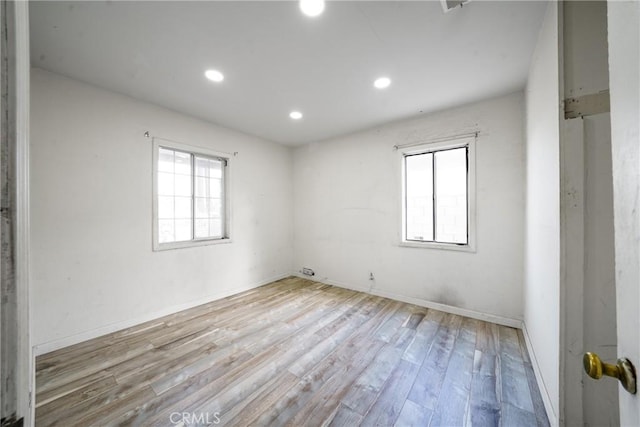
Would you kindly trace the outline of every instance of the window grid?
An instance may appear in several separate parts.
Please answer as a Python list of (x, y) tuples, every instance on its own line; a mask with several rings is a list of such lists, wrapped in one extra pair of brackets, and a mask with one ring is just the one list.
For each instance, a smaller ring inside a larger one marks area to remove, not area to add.
[[(157, 241), (160, 245), (193, 241), (221, 240), (226, 238), (225, 221), (225, 177), (226, 159), (189, 152), (169, 147), (158, 146), (157, 176), (158, 182), (157, 195), (157, 215), (156, 219), (158, 228)], [(182, 204), (182, 210), (177, 208)]]
[[(438, 243), (458, 245), (464, 246), (469, 244), (469, 146), (468, 145), (426, 151), (418, 153), (404, 154), (405, 170), (404, 176), (405, 190), (405, 195), (404, 199), (405, 209), (405, 240), (409, 242), (421, 242)], [(465, 162), (464, 179), (465, 184), (464, 209), (465, 236), (464, 241), (455, 241), (439, 239), (438, 227), (439, 223), (438, 218), (438, 172), (437, 161), (438, 153), (450, 152), (464, 149)], [(409, 237), (409, 220), (410, 210), (408, 193), (410, 188), (408, 176), (409, 176), (408, 167), (407, 163), (408, 159), (417, 156), (424, 156), (431, 155), (431, 196), (432, 200), (431, 211), (432, 215), (431, 232), (431, 239), (426, 239), (421, 236), (417, 236)]]
[[(190, 201), (192, 192), (190, 154), (185, 152), (171, 149), (161, 148), (158, 169), (159, 181), (158, 196), (159, 210), (158, 214), (159, 228), (159, 243), (187, 241), (192, 239), (190, 222), (192, 215)], [(172, 206), (169, 210), (167, 205)]]
[[(207, 157), (199, 155), (194, 155), (194, 165), (199, 161), (207, 165), (201, 169), (206, 172), (199, 175), (197, 165), (194, 170), (194, 185), (196, 189), (193, 199), (195, 216), (194, 221), (194, 240), (202, 239), (221, 238), (224, 236), (224, 214), (223, 210), (224, 190), (224, 173), (221, 171), (224, 166), (224, 160)], [(199, 200), (205, 207), (206, 216), (198, 216), (196, 206)], [(206, 224), (207, 234), (197, 232), (197, 223)], [(217, 169), (221, 172), (217, 177), (211, 177), (211, 171)], [(198, 182), (204, 183), (204, 188), (198, 192), (199, 187)], [(219, 168), (213, 168), (215, 163), (219, 164)], [(217, 209), (213, 209), (212, 205), (216, 205)], [(213, 194), (218, 197), (212, 197)]]

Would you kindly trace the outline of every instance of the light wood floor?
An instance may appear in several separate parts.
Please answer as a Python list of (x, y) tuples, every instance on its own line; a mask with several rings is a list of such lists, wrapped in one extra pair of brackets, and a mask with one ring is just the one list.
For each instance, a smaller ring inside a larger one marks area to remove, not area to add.
[(287, 279), (38, 357), (37, 366), (36, 422), (37, 426), (139, 425), (169, 426), (178, 421), (239, 426), (358, 426), (467, 426), (548, 426), (541, 398), (520, 331), (513, 329), (297, 278)]

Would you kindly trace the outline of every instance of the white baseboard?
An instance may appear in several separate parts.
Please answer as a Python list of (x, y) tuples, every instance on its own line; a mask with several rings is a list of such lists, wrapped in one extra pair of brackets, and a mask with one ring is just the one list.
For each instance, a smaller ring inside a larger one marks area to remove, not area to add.
[(514, 328), (521, 329), (523, 325), (522, 320), (493, 314), (484, 313), (472, 310), (426, 300), (371, 288), (355, 286), (327, 279), (319, 279), (314, 277), (304, 276), (296, 271), (295, 276), (317, 281), (330, 285), (362, 292), (395, 300), (441, 311), (501, 325)]
[(383, 291), (374, 290), (370, 293), (380, 296), (392, 299), (441, 311), (497, 324), (509, 327), (520, 329), (522, 326), (522, 320), (510, 318), (493, 314), (485, 313), (476, 311), (430, 301)]
[(559, 424), (557, 415), (555, 412), (551, 403), (551, 399), (540, 370), (536, 355), (525, 323), (523, 321), (523, 333), (527, 349), (536, 379), (542, 398), (550, 425), (553, 427), (557, 427)]
[(88, 331), (36, 345), (33, 349), (34, 357), (69, 346), (137, 325), (204, 304), (233, 295), (256, 288), (275, 281), (291, 276), (290, 272), (266, 279), (253, 284), (209, 295), (205, 297), (185, 303), (174, 305), (152, 313), (145, 314), (141, 316), (112, 324)]

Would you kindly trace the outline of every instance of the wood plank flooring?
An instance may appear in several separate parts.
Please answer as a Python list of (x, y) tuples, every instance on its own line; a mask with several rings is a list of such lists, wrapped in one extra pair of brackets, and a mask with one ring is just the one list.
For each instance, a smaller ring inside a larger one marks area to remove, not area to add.
[(37, 357), (36, 426), (130, 425), (161, 426), (181, 425), (273, 426), (548, 426), (548, 421), (520, 330), (501, 326), (292, 277), (262, 287)]

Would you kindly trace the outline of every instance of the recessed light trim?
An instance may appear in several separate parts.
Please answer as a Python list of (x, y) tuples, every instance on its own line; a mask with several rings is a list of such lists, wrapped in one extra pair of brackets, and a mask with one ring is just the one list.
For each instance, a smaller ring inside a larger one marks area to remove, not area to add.
[(325, 8), (325, 0), (300, 0), (299, 3), (300, 10), (307, 16), (312, 17), (316, 17), (322, 14)]
[(391, 83), (391, 82), (390, 78), (386, 77), (380, 77), (374, 81), (374, 86), (378, 89), (384, 89), (388, 87)]
[(205, 77), (210, 80), (214, 82), (222, 82), (224, 79), (224, 75), (219, 71), (214, 69), (210, 69), (205, 72)]
[(303, 114), (301, 112), (297, 111), (292, 111), (291, 113), (290, 111), (289, 117), (294, 120), (298, 120), (302, 118), (303, 116)]

